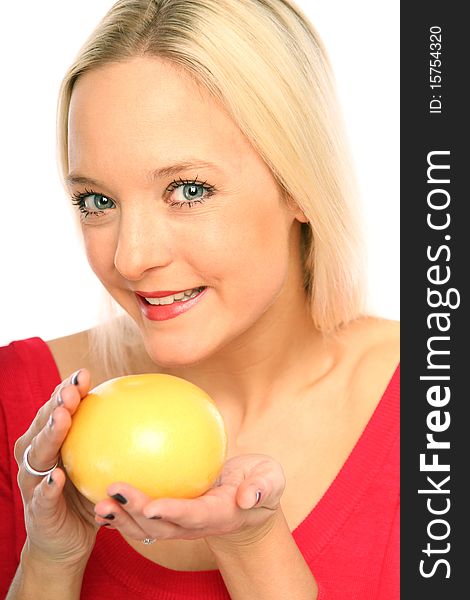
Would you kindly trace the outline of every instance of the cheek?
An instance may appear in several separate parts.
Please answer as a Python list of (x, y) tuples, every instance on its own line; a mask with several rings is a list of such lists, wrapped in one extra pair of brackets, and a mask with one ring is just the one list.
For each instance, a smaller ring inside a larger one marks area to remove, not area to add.
[(207, 249), (204, 253), (206, 264), (210, 269), (208, 280), (223, 282), (221, 293), (234, 293), (238, 299), (242, 293), (245, 299), (252, 299), (256, 305), (260, 303), (256, 299), (266, 295), (271, 296), (280, 289), (286, 277), (289, 259), (288, 226), (283, 209), (273, 211), (271, 203), (270, 208), (260, 207), (251, 209), (247, 212), (241, 210), (228, 215), (223, 226), (212, 232), (206, 232), (202, 246)]
[(112, 276), (114, 269), (115, 243), (115, 237), (113, 232), (104, 228), (97, 228), (84, 229), (83, 236), (85, 250), (88, 262), (91, 268), (100, 280), (104, 283)]

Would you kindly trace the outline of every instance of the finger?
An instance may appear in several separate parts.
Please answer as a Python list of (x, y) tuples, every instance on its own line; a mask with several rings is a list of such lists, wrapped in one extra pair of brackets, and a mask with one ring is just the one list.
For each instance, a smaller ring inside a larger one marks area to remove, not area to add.
[(242, 484), (237, 492), (236, 500), (239, 507), (246, 510), (262, 505), (262, 501), (265, 501), (266, 492), (263, 497), (263, 491), (261, 482), (256, 482), (253, 484)]
[(131, 493), (130, 487), (125, 484), (117, 484), (122, 493), (113, 492), (115, 497), (111, 497), (100, 502), (95, 505), (95, 521), (100, 525), (107, 525), (117, 529), (124, 535), (132, 539), (139, 540), (143, 539), (147, 537), (151, 537), (145, 529), (141, 527), (133, 516), (137, 511), (137, 507), (141, 501), (140, 498), (145, 495), (135, 490)]
[(59, 522), (59, 516), (65, 509), (65, 501), (62, 493), (66, 480), (65, 473), (57, 467), (50, 475), (45, 477), (41, 480), (40, 484), (35, 486), (31, 502), (28, 507), (28, 512), (37, 523), (41, 523), (46, 526), (55, 525)]
[(95, 505), (95, 513), (101, 515), (112, 514), (114, 517), (123, 512), (127, 513), (132, 519), (136, 520), (140, 516), (142, 519), (142, 508), (149, 500), (148, 496), (127, 483), (117, 482), (109, 487), (107, 491), (109, 497), (99, 502)]
[[(68, 379), (70, 380), (63, 383), (62, 387), (58, 387), (48, 403), (52, 410), (47, 421), (39, 432), (32, 438), (27, 458), (29, 466), (40, 472), (48, 470), (57, 464), (61, 447), (70, 428), (72, 421), (71, 415), (75, 412), (81, 400), (81, 396), (89, 385), (89, 375), (86, 371), (82, 376), (82, 371), (78, 371)], [(25, 468), (23, 455), (19, 470), (18, 479), (19, 484), (26, 497), (38, 483), (38, 476), (31, 473)], [(38, 416), (30, 429), (39, 423), (42, 417)]]
[(95, 512), (100, 515), (109, 514), (117, 515), (122, 511), (126, 512), (133, 519), (145, 530), (145, 523), (148, 521), (143, 514), (143, 508), (149, 503), (150, 499), (146, 494), (130, 485), (123, 482), (116, 482), (109, 487), (107, 491), (109, 497), (99, 502), (95, 506)]
[(236, 500), (238, 505), (241, 509), (248, 510), (254, 508), (264, 508), (274, 510), (279, 507), (280, 500), (284, 487), (280, 488), (274, 485), (272, 481), (260, 478), (244, 481), (237, 491)]
[[(148, 518), (144, 513), (144, 508), (152, 502), (146, 494), (128, 484), (119, 482), (113, 484), (108, 488), (109, 498), (98, 503), (95, 507), (95, 512), (100, 516), (96, 520), (101, 525), (105, 520), (109, 525), (120, 530), (123, 534), (136, 539), (142, 539), (137, 535), (145, 531), (147, 537), (162, 539), (193, 539), (194, 535), (165, 517), (152, 513)], [(173, 499), (168, 502), (179, 502)], [(130, 520), (122, 514), (126, 513)], [(106, 520), (107, 515), (113, 517)], [(136, 524), (140, 529), (135, 529)]]
[(221, 524), (226, 523), (233, 522), (236, 517), (235, 512), (236, 507), (231, 499), (228, 495), (224, 500), (220, 497), (207, 494), (198, 498), (190, 499), (159, 499), (148, 503), (143, 509), (143, 513), (146, 518), (153, 519), (157, 517), (173, 523), (185, 529), (198, 530), (219, 528)]
[(90, 373), (85, 369), (81, 369), (59, 384), (55, 389), (50, 398), (40, 409), (28, 429), (15, 443), (14, 455), (19, 466), (20, 466), (23, 458), (24, 451), (36, 435), (46, 426), (51, 414), (57, 406), (63, 406), (72, 414), (75, 412), (81, 400), (88, 392), (90, 384)]
[(193, 533), (195, 532), (188, 531), (171, 522), (167, 522), (159, 518), (147, 519), (141, 515), (136, 518), (132, 516), (122, 507), (118, 505), (114, 505), (105, 515), (96, 512), (95, 519), (96, 523), (101, 526), (105, 525), (111, 528), (119, 530), (122, 535), (135, 540), (142, 540), (146, 538), (150, 538), (162, 540), (167, 539), (193, 539), (198, 536)]
[(91, 383), (91, 379), (90, 372), (85, 368), (81, 368), (70, 376), (70, 384), (75, 386), (78, 390), (81, 398), (85, 397), (88, 393), (90, 388)]
[(250, 476), (240, 484), (236, 494), (236, 501), (239, 507), (245, 510), (257, 507), (262, 507), (270, 509), (276, 509), (279, 505), (281, 497), (285, 487), (285, 479), (282, 471), (276, 469), (267, 475), (263, 475), (255, 474)]
[(97, 504), (97, 508), (108, 506), (114, 506), (116, 503), (126, 511), (133, 516), (142, 515), (142, 508), (149, 502), (150, 498), (144, 493), (131, 485), (124, 482), (117, 482), (109, 486), (107, 490), (108, 498)]
[(91, 381), (90, 374), (87, 369), (83, 368), (77, 371), (70, 376), (59, 385), (44, 408), (47, 408), (45, 416), (47, 418), (47, 412), (51, 413), (57, 406), (64, 406), (72, 415), (76, 411), (82, 399), (88, 394)]
[(150, 534), (143, 530), (131, 516), (121, 509), (117, 508), (117, 509), (104, 515), (96, 513), (95, 520), (98, 525), (107, 525), (120, 531), (122, 535), (126, 536), (132, 539), (139, 540), (143, 539), (147, 537), (151, 537)]
[(152, 520), (146, 519), (141, 516), (136, 520), (119, 505), (115, 505), (111, 511), (103, 515), (96, 512), (95, 520), (98, 525), (105, 526), (118, 530), (122, 535), (135, 540), (142, 540), (146, 538), (152, 538), (161, 540), (166, 539), (193, 539), (191, 532), (187, 532), (183, 529), (172, 523), (166, 522), (162, 520)]
[[(66, 408), (60, 406), (55, 408), (45, 426), (32, 441), (28, 457), (28, 462), (31, 467), (38, 471), (46, 471), (52, 468), (57, 463), (61, 446), (70, 428), (72, 419), (70, 414)], [(19, 470), (18, 479), (19, 484), (26, 494), (39, 484), (39, 477), (28, 472), (22, 462)]]

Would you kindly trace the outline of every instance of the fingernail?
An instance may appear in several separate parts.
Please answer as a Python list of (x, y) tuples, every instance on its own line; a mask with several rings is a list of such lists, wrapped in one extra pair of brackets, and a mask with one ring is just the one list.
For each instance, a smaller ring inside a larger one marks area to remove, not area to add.
[(259, 490), (257, 490), (256, 495), (256, 500), (254, 506), (255, 506), (260, 502), (261, 496), (261, 491)]
[(49, 473), (47, 480), (47, 484), (50, 485), (52, 485), (54, 482), (52, 475), (52, 471), (51, 473)]
[(78, 385), (78, 378), (81, 371), (81, 369), (80, 369), (74, 373), (71, 377), (71, 380), (70, 380), (73, 385)]
[(100, 523), (102, 524), (98, 524), (102, 527), (109, 527), (111, 526), (110, 523)]
[(61, 390), (59, 390), (57, 394), (57, 406), (62, 406), (64, 403), (61, 394)]
[(102, 517), (103, 518), (109, 520), (114, 520), (115, 518), (115, 516), (111, 513), (107, 515)]
[(149, 519), (154, 520), (156, 520), (162, 519), (162, 517), (158, 515), (153, 516), (147, 518)]
[(127, 504), (127, 499), (123, 496), (120, 494), (118, 493), (111, 496), (113, 498), (117, 501), (122, 504)]
[(51, 414), (49, 418), (48, 423), (49, 428), (52, 428), (54, 424), (54, 418), (52, 414)]

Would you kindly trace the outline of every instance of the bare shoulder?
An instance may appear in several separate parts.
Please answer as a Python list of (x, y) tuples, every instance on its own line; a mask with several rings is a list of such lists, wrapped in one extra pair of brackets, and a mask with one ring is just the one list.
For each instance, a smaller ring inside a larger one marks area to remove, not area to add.
[(81, 368), (86, 368), (91, 371), (91, 364), (89, 352), (89, 331), (82, 331), (77, 333), (47, 341), (46, 342), (54, 358), (62, 380), (67, 378), (71, 374)]
[(338, 338), (350, 359), (358, 364), (370, 361), (380, 363), (391, 363), (396, 365), (399, 361), (400, 343), (400, 325), (398, 321), (376, 317), (363, 317), (356, 320), (340, 331)]
[(343, 346), (347, 368), (350, 389), (354, 398), (372, 408), (381, 398), (398, 365), (400, 358), (400, 325), (398, 321), (374, 317), (364, 317), (352, 323), (345, 328), (339, 337)]
[(364, 345), (362, 352), (361, 361), (369, 368), (375, 364), (377, 367), (392, 368), (394, 371), (400, 359), (400, 325), (398, 321), (376, 318), (368, 318), (363, 325), (362, 337)]

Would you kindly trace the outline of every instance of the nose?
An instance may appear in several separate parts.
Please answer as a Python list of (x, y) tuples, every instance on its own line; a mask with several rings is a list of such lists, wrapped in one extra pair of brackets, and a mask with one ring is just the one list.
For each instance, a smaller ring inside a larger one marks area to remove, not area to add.
[(127, 280), (136, 281), (140, 280), (149, 269), (164, 267), (172, 262), (171, 233), (169, 225), (161, 215), (156, 215), (154, 211), (136, 210), (121, 214), (119, 234), (114, 260), (115, 269)]

